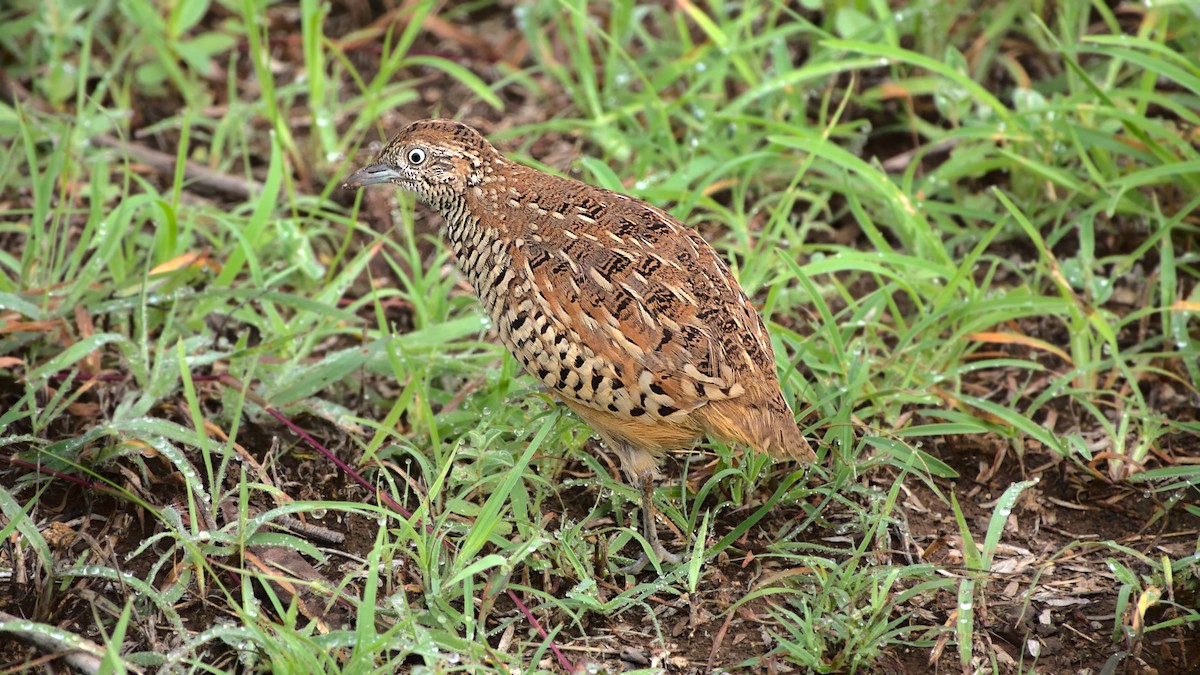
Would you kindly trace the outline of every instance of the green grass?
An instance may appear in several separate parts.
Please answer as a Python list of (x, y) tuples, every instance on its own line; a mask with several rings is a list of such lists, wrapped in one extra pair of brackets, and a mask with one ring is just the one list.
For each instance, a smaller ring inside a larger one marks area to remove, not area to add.
[[(997, 660), (974, 612), (996, 585), (994, 553), (1025, 482), (997, 497), (985, 526), (968, 520), (945, 479), (967, 480), (932, 449), (947, 438), (988, 438), (1011, 459), (1052, 456), (1117, 483), (1164, 493), (1170, 507), (1199, 515), (1196, 465), (1156, 461), (1200, 433), (1200, 423), (1168, 412), (1162, 386), (1194, 401), (1200, 376), (1200, 261), (1196, 249), (1200, 185), (1200, 16), (1180, 2), (1120, 17), (1101, 2), (917, 3), (897, 12), (885, 3), (803, 2), (804, 14), (780, 4), (677, 3), (677, 11), (617, 1), (606, 14), (574, 0), (537, 1), (512, 10), (529, 58), (517, 66), (448, 56), (424, 25), (435, 3), (421, 3), (387, 26), (334, 32), (328, 4), (304, 0), (293, 13), (261, 2), (20, 0), (0, 12), (6, 93), (0, 111), (0, 329), (0, 444), (13, 463), (0, 480), (0, 533), (43, 585), (106, 588), (94, 611), (104, 640), (127, 663), (197, 670), (243, 666), (284, 671), (387, 671), (422, 664), (432, 672), (553, 671), (552, 643), (601, 650), (565, 652), (576, 664), (611, 647), (603, 630), (620, 621), (644, 627), (647, 644), (676, 642), (664, 605), (714, 602), (723, 572), (744, 562), (759, 572), (712, 625), (752, 612), (771, 639), (769, 650), (716, 664), (755, 672), (778, 660), (817, 672), (867, 671), (900, 646), (947, 650), (965, 670)], [(372, 232), (376, 212), (332, 199), (369, 144), (397, 125), (411, 114), (517, 119), (489, 137), (526, 163), (540, 138), (579, 140), (578, 176), (664, 206), (715, 242), (770, 322), (785, 391), (823, 451), (808, 473), (711, 444), (703, 456), (674, 464), (658, 491), (664, 516), (700, 554), (678, 568), (634, 579), (616, 574), (636, 530), (636, 496), (605, 458), (582, 450), (591, 432), (541, 393), (489, 336), (476, 303), (450, 271), (450, 253), (399, 194), (390, 231)], [(1108, 541), (1120, 589), (1110, 626), (1114, 645), (1196, 625), (1195, 556), (1147, 553)], [(106, 557), (101, 546), (63, 551), (39, 527), (71, 485), (51, 471), (89, 481), (104, 513), (126, 516), (140, 540)], [(904, 519), (903, 490), (927, 488), (953, 517), (962, 550), (958, 564), (905, 564), (888, 542)], [(244, 551), (295, 549), (320, 567), (324, 581), (293, 577), (323, 598), (341, 597), (348, 625), (317, 627)], [(416, 514), (408, 520), (357, 487), (319, 489), (332, 467), (273, 421), (266, 408), (283, 411)], [(363, 555), (335, 553), (276, 526), (295, 514), (354, 529)], [(245, 182), (253, 196), (234, 203), (184, 179), (188, 161)], [(438, 16), (461, 29), (505, 8), (479, 2)], [(151, 169), (123, 143), (173, 155), (174, 168)], [(510, 590), (526, 602), (552, 637), (543, 639), (509, 600)], [(932, 620), (918, 609), (947, 593), (958, 611)], [(178, 607), (208, 604), (221, 621), (201, 626)], [(174, 636), (169, 654), (149, 644), (149, 622)], [(1169, 607), (1161, 622), (1139, 623), (1150, 606)], [(35, 617), (36, 630), (52, 634), (54, 614)], [(288, 483), (302, 464), (312, 484)], [(226, 373), (241, 386), (218, 385), (211, 374)], [(455, 96), (426, 104), (429, 88)], [(515, 114), (526, 100), (539, 114)]]

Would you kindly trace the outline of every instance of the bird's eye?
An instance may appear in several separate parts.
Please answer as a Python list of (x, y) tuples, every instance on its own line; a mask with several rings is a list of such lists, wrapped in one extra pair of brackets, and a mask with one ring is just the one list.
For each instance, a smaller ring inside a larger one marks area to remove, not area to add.
[(427, 158), (427, 152), (423, 148), (417, 147), (408, 149), (407, 157), (409, 164), (415, 166), (424, 163)]

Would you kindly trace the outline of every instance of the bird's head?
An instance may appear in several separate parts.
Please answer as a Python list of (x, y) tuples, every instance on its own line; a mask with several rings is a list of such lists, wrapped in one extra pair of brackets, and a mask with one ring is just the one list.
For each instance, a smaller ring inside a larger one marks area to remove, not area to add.
[(348, 190), (374, 184), (391, 183), (414, 193), (424, 201), (435, 205), (463, 194), (467, 188), (479, 185), (495, 161), (504, 161), (498, 151), (474, 129), (459, 122), (448, 120), (424, 120), (413, 123), (398, 134), (385, 146), (375, 162), (360, 169), (348, 177), (343, 186)]

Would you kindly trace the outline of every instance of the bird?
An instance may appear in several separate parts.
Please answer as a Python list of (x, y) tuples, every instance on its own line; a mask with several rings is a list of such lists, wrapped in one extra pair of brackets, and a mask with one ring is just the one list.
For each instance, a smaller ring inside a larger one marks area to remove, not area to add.
[(641, 531), (649, 550), (620, 571), (637, 574), (649, 563), (679, 563), (682, 559), (665, 548), (657, 534), (653, 487), (666, 451), (689, 448), (706, 436), (746, 446), (776, 459), (812, 463), (816, 458), (781, 390), (768, 328), (721, 256), (698, 232), (657, 207), (636, 198), (519, 164), (505, 157), (473, 127), (447, 118), (413, 122), (388, 141), (374, 160), (345, 179), (345, 190), (388, 183), (411, 193), (439, 213), (459, 271), (474, 290), (504, 345), (529, 373), (594, 430), (617, 457), (630, 485), (641, 490)]

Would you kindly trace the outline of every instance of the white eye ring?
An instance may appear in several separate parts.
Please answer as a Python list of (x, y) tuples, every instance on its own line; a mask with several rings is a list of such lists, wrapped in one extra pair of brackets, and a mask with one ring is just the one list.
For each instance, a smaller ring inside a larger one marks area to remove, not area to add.
[(414, 165), (415, 166), (424, 163), (427, 158), (427, 153), (423, 148), (417, 147), (409, 149), (407, 153), (407, 159), (410, 165)]

